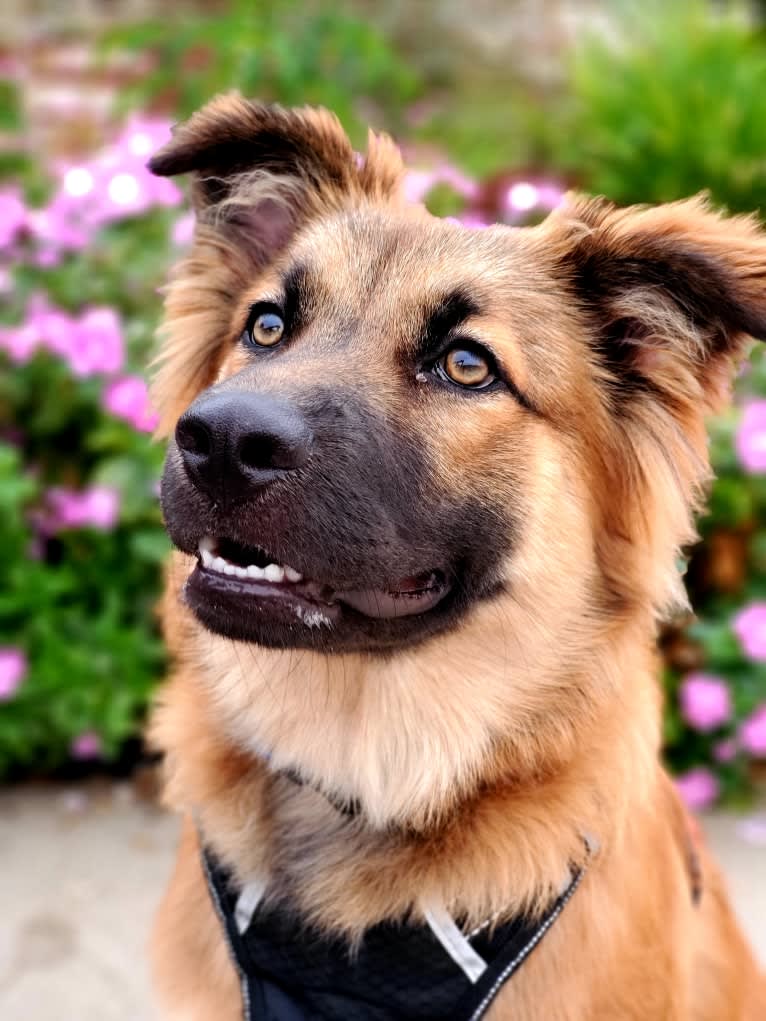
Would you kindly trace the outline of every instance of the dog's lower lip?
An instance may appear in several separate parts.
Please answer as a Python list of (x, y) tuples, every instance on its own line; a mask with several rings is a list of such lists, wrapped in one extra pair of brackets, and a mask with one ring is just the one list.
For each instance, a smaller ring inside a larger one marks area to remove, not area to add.
[(292, 595), (302, 604), (308, 602), (325, 609), (336, 607), (339, 603), (369, 618), (385, 620), (422, 614), (435, 607), (451, 588), (440, 571), (432, 571), (402, 579), (395, 587), (337, 590), (308, 579), (291, 567), (270, 563), (264, 568), (245, 567), (221, 556), (216, 541), (206, 536), (199, 543), (199, 571), (214, 583), (225, 578), (231, 583), (236, 579), (243, 600), (250, 597), (260, 600), (277, 597), (281, 602), (289, 601)]
[(368, 589), (335, 593), (335, 598), (365, 616), (380, 619), (390, 619), (414, 615), (426, 612), (438, 604), (446, 593), (448, 586), (434, 572), (421, 578), (411, 580), (416, 584), (420, 583), (421, 587), (408, 587), (406, 583), (409, 579), (402, 583), (403, 587), (391, 590)]

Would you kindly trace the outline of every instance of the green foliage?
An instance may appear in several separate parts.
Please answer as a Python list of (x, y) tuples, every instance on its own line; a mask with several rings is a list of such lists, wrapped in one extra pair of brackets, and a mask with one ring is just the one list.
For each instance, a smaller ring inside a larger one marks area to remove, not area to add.
[(419, 75), (394, 52), (384, 34), (369, 22), (350, 15), (336, 5), (299, 3), (295, 0), (236, 0), (215, 16), (187, 12), (174, 22), (172, 32), (164, 24), (152, 22), (113, 30), (106, 38), (106, 48), (132, 49), (151, 59), (153, 68), (139, 84), (124, 93), (123, 102), (130, 106), (145, 106), (159, 97), (171, 101), (178, 116), (188, 116), (218, 92), (236, 88), (246, 96), (289, 105), (319, 104), (335, 111), (357, 143), (363, 141), (370, 114), (376, 107), (395, 128), (403, 107), (417, 96), (421, 86)]
[[(148, 495), (130, 510), (125, 507), (119, 527), (107, 534), (91, 529), (63, 534), (38, 551), (27, 513), (40, 498), (40, 480), (21, 464), (18, 450), (5, 444), (0, 445), (0, 606), (0, 636), (25, 649), (33, 666), (15, 696), (0, 708), (0, 773), (22, 765), (39, 770), (60, 764), (72, 742), (86, 729), (99, 732), (106, 755), (115, 755), (125, 738), (135, 731), (163, 661), (162, 647), (152, 622), (159, 564), (169, 549), (160, 532), (157, 505)], [(126, 452), (134, 477), (143, 458), (126, 441)], [(141, 540), (151, 535), (150, 544)]]
[(723, 5), (722, 11), (701, 0), (675, 4), (652, 1), (641, 5), (628, 4), (608, 35), (586, 35), (574, 49), (561, 106), (538, 119), (537, 130), (555, 167), (572, 175), (587, 191), (608, 196), (620, 203), (668, 201), (704, 190), (734, 212), (766, 208), (766, 44), (762, 31), (752, 29), (740, 5)]
[[(96, 733), (105, 758), (115, 757), (126, 740), (138, 732), (151, 692), (164, 668), (164, 653), (155, 614), (162, 564), (171, 548), (163, 530), (156, 492), (163, 452), (148, 436), (103, 410), (104, 377), (95, 373), (78, 379), (65, 358), (41, 351), (22, 364), (11, 364), (0, 351), (0, 435), (13, 438), (0, 446), (0, 645), (23, 649), (30, 666), (14, 697), (0, 703), (0, 775), (19, 768), (40, 771), (58, 767), (68, 758), (72, 744), (84, 733)], [(147, 363), (160, 308), (157, 288), (172, 257), (168, 236), (172, 213), (158, 208), (149, 215), (116, 223), (100, 231), (91, 246), (45, 270), (20, 259), (14, 268), (14, 291), (3, 312), (9, 323), (23, 321), (30, 298), (44, 293), (47, 304), (73, 315), (92, 305), (114, 309), (119, 315), (128, 358), (120, 373), (142, 371)], [(119, 514), (115, 527), (44, 528), (39, 524), (52, 486), (79, 492), (98, 485), (117, 491)]]

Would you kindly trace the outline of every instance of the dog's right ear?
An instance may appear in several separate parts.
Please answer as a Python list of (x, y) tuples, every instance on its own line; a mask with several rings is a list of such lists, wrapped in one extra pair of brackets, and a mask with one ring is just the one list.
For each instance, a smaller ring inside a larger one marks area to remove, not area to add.
[(355, 153), (337, 118), (325, 109), (313, 108), (288, 109), (246, 101), (238, 92), (218, 96), (176, 129), (171, 140), (150, 159), (149, 167), (156, 175), (167, 176), (193, 172), (192, 199), (199, 222), (215, 226), (245, 248), (261, 264), (275, 257), (301, 225), (354, 199), (390, 200), (398, 194), (403, 168), (399, 151), (387, 137), (370, 133), (368, 151), (364, 157)]

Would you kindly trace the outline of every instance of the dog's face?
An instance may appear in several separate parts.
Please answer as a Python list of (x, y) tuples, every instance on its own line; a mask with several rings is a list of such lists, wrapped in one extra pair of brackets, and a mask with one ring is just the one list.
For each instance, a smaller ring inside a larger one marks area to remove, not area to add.
[(470, 614), (497, 614), (501, 626), (522, 633), (536, 615), (545, 617), (551, 639), (587, 643), (594, 622), (658, 608), (674, 594), (676, 548), (691, 536), (689, 512), (705, 472), (703, 414), (718, 399), (746, 335), (766, 332), (766, 247), (750, 221), (721, 221), (696, 201), (651, 211), (618, 212), (604, 203), (578, 202), (536, 229), (471, 231), (405, 206), (399, 195), (400, 166), (394, 149), (375, 139), (365, 160), (356, 157), (336, 122), (325, 113), (276, 111), (225, 96), (194, 117), (152, 163), (160, 174), (196, 170), (195, 197), (201, 224), (194, 250), (179, 272), (168, 301), (169, 336), (156, 391), (172, 438), (161, 491), (168, 530), (178, 549), (196, 558), (184, 594), (198, 620), (213, 634), (279, 648), (307, 647), (331, 652), (398, 649), (455, 628)]
[[(272, 645), (380, 649), (410, 643), (456, 623), (477, 601), (490, 600), (513, 587), (514, 562), (529, 531), (582, 533), (582, 493), (564, 467), (570, 443), (557, 427), (572, 388), (550, 379), (538, 333), (541, 308), (528, 298), (534, 282), (527, 255), (508, 230), (472, 233), (439, 221), (417, 220), (373, 209), (328, 215), (306, 229), (277, 261), (244, 289), (222, 325), (224, 352), (216, 378), (180, 418), (170, 448), (163, 485), (163, 503), (170, 533), (179, 548), (202, 557), (187, 586), (187, 599), (204, 625), (231, 637)], [(559, 480), (556, 494), (537, 477), (543, 472)]]

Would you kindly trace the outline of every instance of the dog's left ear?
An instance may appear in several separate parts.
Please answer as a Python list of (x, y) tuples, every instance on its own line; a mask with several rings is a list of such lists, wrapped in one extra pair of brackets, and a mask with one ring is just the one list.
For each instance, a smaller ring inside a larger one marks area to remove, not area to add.
[(717, 409), (727, 395), (735, 361), (744, 352), (748, 337), (766, 339), (766, 234), (754, 217), (725, 217), (713, 211), (702, 197), (653, 207), (618, 208), (605, 200), (574, 197), (543, 226), (555, 237), (554, 257), (573, 287), (580, 307), (585, 311), (594, 346), (615, 406), (641, 394), (662, 400), (677, 413), (693, 410), (703, 412)]
[(366, 156), (355, 153), (337, 118), (325, 109), (309, 107), (290, 109), (248, 101), (235, 92), (219, 95), (175, 130), (172, 139), (150, 159), (149, 168), (160, 177), (193, 173), (192, 199), (199, 221), (212, 224), (246, 249), (255, 262), (263, 264), (276, 256), (297, 229), (317, 215), (326, 213), (355, 198), (384, 200), (397, 194), (403, 172), (399, 151), (387, 137), (370, 134)]

